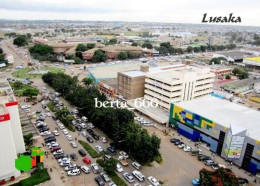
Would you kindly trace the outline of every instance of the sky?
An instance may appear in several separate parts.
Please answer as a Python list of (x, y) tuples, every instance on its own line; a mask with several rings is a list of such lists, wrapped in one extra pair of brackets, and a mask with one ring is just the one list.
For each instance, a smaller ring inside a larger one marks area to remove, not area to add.
[(241, 17), (242, 22), (233, 25), (250, 26), (260, 26), (260, 0), (191, 0), (0, 0), (0, 19), (31, 20), (75, 20), (98, 21), (130, 21), (140, 22), (144, 21), (153, 22), (184, 23), (191, 23), (200, 24), (205, 13), (209, 16), (228, 16), (231, 12), (235, 16)]

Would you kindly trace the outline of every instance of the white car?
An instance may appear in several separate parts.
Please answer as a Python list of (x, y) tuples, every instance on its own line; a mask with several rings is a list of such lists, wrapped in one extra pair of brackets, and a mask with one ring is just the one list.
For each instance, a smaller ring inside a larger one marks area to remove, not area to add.
[(84, 165), (80, 167), (83, 172), (86, 173), (90, 173), (90, 169), (86, 166)]
[(142, 167), (140, 164), (136, 162), (132, 162), (132, 165), (135, 169), (140, 170)]
[(47, 118), (48, 117), (51, 117), (52, 116), (51, 113), (47, 112), (49, 113), (46, 113)]
[(117, 164), (116, 167), (117, 172), (121, 173), (122, 171), (123, 173), (123, 169), (121, 165), (119, 164)]
[(59, 132), (56, 130), (55, 129), (52, 133), (56, 136), (59, 136)]
[(92, 129), (96, 127), (91, 123), (88, 123), (88, 128)]
[(102, 137), (101, 139), (103, 143), (107, 143), (107, 141), (105, 137)]
[(68, 130), (66, 129), (62, 129), (62, 131), (65, 135), (69, 134)]
[(109, 184), (108, 182), (108, 186), (117, 186), (114, 182), (110, 182)]
[(85, 123), (87, 121), (87, 117), (83, 116), (82, 119)]
[(191, 147), (186, 145), (183, 149), (185, 152), (190, 152), (191, 151)]
[(52, 133), (49, 131), (43, 131), (45, 132), (41, 132), (40, 135), (43, 136), (50, 135)]
[(50, 148), (59, 147), (61, 145), (57, 142), (54, 143), (47, 146)]
[(79, 113), (77, 109), (75, 109), (72, 111), (76, 114), (78, 114)]
[(81, 133), (85, 138), (87, 136), (87, 132), (86, 131), (82, 131)]
[(64, 125), (62, 124), (58, 124), (58, 125), (61, 130), (65, 129)]
[(80, 170), (78, 169), (73, 169), (75, 170), (68, 171), (67, 174), (69, 176), (75, 176), (80, 175)]
[(66, 161), (70, 161), (70, 158), (65, 157), (65, 158), (58, 159), (58, 163), (65, 162)]
[(132, 173), (138, 180), (142, 182), (143, 181), (145, 180), (145, 176), (140, 172), (136, 170), (135, 169)]
[(54, 152), (53, 151), (53, 155), (57, 155), (62, 154), (65, 152), (62, 150), (58, 150)]
[(183, 142), (182, 144), (178, 145), (178, 148), (182, 149), (183, 147), (184, 149), (185, 145)]
[(30, 111), (30, 109), (25, 109), (24, 111), (27, 113), (31, 112)]
[(76, 120), (72, 120), (72, 124), (75, 126), (77, 124)]
[(70, 141), (73, 140), (73, 137), (69, 134), (67, 136), (66, 134), (66, 138)]
[(123, 173), (124, 178), (130, 183), (133, 183), (134, 181), (134, 177), (130, 174), (128, 172), (124, 172), (126, 173)]
[(103, 148), (101, 146), (97, 145), (95, 147), (98, 152), (102, 152), (103, 150)]
[(159, 182), (153, 177), (151, 176), (147, 178), (153, 186), (159, 186), (160, 185)]
[(70, 143), (73, 148), (77, 148), (77, 146), (78, 146), (76, 142), (72, 142)]
[(129, 156), (126, 152), (122, 151), (121, 151), (118, 153), (126, 159), (130, 157)]

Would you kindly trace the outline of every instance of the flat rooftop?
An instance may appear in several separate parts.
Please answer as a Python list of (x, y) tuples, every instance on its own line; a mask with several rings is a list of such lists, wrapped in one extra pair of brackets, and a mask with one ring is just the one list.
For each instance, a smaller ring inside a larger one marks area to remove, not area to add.
[(221, 99), (211, 96), (205, 96), (205, 97), (183, 102), (175, 103), (177, 105), (189, 111), (197, 114), (207, 118), (221, 125), (230, 128), (231, 125), (233, 135), (246, 129), (247, 131), (246, 135), (254, 139), (260, 140), (260, 112), (231, 102), (226, 100)]
[(248, 58), (244, 58), (244, 60), (247, 60), (255, 62), (259, 62), (260, 64), (260, 57), (252, 57)]
[[(90, 69), (89, 71), (97, 80), (101, 80), (113, 78), (117, 78), (117, 76), (118, 72), (131, 71), (140, 71), (140, 67), (144, 65), (148, 65), (151, 69), (152, 66), (153, 68), (155, 64), (153, 63), (144, 63), (140, 61), (136, 60), (131, 60), (133, 61), (128, 61), (121, 63), (109, 64), (105, 63), (105, 64), (101, 66), (102, 65), (97, 66), (93, 69)], [(164, 66), (166, 64), (170, 65), (168, 64), (170, 63), (161, 62), (157, 62), (156, 65), (156, 67)], [(180, 62), (176, 62), (177, 65)]]

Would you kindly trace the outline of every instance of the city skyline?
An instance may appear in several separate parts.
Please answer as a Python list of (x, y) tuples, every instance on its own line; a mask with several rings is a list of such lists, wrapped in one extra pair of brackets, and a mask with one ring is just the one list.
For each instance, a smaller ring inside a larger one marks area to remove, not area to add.
[[(13, 0), (9, 1), (1, 2), (0, 8), (1, 12), (0, 19), (23, 20), (71, 20), (94, 21), (110, 21), (143, 22), (181, 23), (201, 24), (203, 14), (207, 13), (208, 16), (224, 16), (228, 17), (230, 13), (237, 17), (241, 17), (242, 23), (228, 23), (229, 25), (240, 26), (260, 26), (260, 20), (257, 20), (257, 8), (260, 4), (258, 1), (254, 0), (249, 3), (246, 3), (241, 0), (237, 1), (232, 0), (228, 2), (221, 1), (208, 3), (206, 0), (200, 0), (195, 2), (189, 1), (184, 2), (163, 0), (159, 4), (155, 1), (149, 1), (149, 3), (145, 1), (140, 2), (135, 0), (129, 1), (119, 1), (113, 0), (108, 2), (103, 0), (98, 2), (94, 1), (83, 2), (78, 0), (74, 1), (66, 0), (63, 1), (59, 0), (50, 1), (50, 0), (45, 1), (41, 0), (34, 1), (30, 0)], [(215, 23), (214, 25), (220, 25), (220, 23)]]

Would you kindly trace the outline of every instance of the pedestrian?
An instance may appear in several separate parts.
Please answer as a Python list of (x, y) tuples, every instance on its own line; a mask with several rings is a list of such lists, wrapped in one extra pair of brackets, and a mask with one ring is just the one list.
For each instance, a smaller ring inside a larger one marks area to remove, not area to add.
[(257, 183), (255, 182), (257, 181), (255, 177), (254, 183)]
[(75, 137), (76, 142), (77, 141), (77, 137)]
[(44, 147), (44, 143), (42, 143), (43, 148)]

